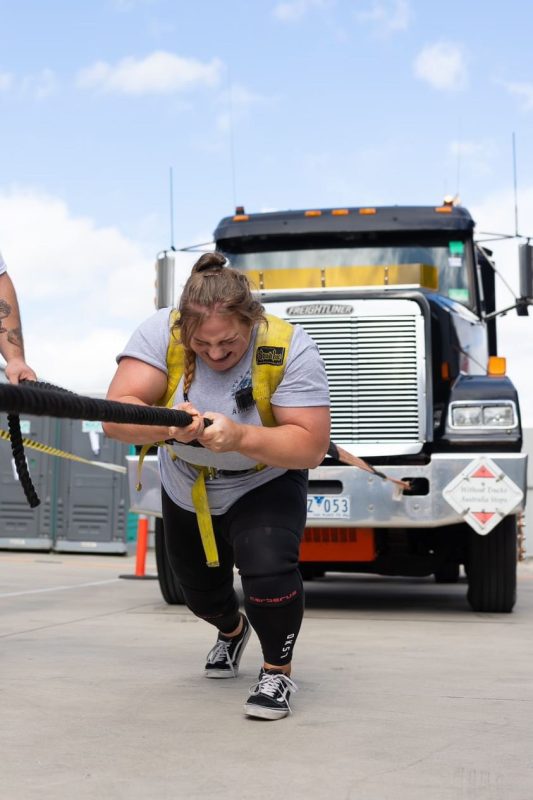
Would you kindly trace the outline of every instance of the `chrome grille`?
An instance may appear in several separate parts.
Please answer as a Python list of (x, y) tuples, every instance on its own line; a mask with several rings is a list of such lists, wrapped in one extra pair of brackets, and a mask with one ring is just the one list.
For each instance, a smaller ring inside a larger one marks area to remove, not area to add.
[(326, 366), (330, 387), (332, 410), (332, 439), (337, 442), (378, 444), (419, 442), (424, 439), (425, 393), (423, 318), (416, 312), (411, 315), (402, 315), (343, 317), (312, 316), (290, 319), (304, 327), (317, 343)]

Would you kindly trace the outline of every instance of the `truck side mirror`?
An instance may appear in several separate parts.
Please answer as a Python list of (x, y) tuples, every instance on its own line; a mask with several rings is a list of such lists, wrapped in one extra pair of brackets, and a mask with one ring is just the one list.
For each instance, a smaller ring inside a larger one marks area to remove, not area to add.
[(520, 295), (517, 307), (517, 314), (520, 316), (528, 316), (528, 306), (533, 303), (533, 246), (528, 243), (519, 246), (519, 283)]
[(156, 276), (155, 287), (156, 289), (155, 302), (156, 309), (174, 306), (174, 283), (175, 257), (173, 251), (164, 251), (159, 253), (155, 265)]

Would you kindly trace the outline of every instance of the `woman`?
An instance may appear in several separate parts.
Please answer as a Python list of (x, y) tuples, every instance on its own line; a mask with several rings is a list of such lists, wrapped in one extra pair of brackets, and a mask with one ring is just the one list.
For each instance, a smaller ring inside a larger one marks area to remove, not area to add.
[[(138, 328), (117, 360), (119, 364), (107, 395), (110, 400), (151, 405), (161, 403), (170, 380), (169, 366), (176, 354), (183, 356), (180, 380), (168, 404), (191, 414), (192, 422), (185, 428), (105, 424), (106, 434), (129, 443), (168, 442), (159, 450), (164, 528), (169, 561), (181, 585), (185, 601), (192, 612), (217, 628), (219, 637), (206, 659), (205, 674), (208, 678), (236, 678), (245, 645), (253, 627), (262, 647), (264, 663), (244, 707), (248, 716), (277, 720), (290, 713), (290, 695), (297, 687), (290, 677), (292, 655), (302, 620), (304, 604), (302, 580), (298, 568), (299, 545), (306, 519), (307, 469), (320, 464), (328, 448), (330, 424), (327, 378), (316, 345), (303, 329), (270, 317), (269, 323), (244, 274), (230, 267), (224, 256), (216, 252), (204, 254), (195, 265), (180, 298), (179, 313), (174, 319), (169, 309), (160, 310)], [(268, 427), (261, 423), (265, 410), (254, 385), (262, 368), (278, 364), (285, 358), (278, 385), (267, 400), (267, 411), (273, 415)], [(217, 559), (206, 565), (205, 528), (212, 524)], [(242, 578), (245, 614), (240, 613), (233, 582), (234, 565)], [(275, 327), (290, 335), (282, 346), (267, 339)], [(204, 477), (209, 507), (207, 515), (202, 504)]]

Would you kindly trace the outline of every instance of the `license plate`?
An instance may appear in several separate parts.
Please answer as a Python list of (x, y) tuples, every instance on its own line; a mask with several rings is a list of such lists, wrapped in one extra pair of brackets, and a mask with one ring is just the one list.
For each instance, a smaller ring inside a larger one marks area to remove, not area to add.
[(323, 518), (350, 519), (350, 497), (342, 495), (308, 495), (307, 502), (307, 518)]

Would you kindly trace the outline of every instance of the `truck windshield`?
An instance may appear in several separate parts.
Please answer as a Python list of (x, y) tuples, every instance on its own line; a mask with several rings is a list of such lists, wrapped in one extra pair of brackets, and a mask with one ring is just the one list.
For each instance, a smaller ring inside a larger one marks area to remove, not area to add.
[(232, 246), (223, 248), (234, 267), (249, 272), (266, 272), (272, 270), (292, 270), (365, 267), (420, 264), (435, 268), (437, 275), (437, 293), (471, 307), (475, 304), (472, 289), (472, 250), (470, 242), (454, 238), (436, 241), (434, 236), (425, 243), (417, 238), (417, 243), (389, 240), (378, 244), (368, 241), (369, 237), (365, 237), (366, 241), (348, 244), (344, 241), (339, 246), (290, 248), (280, 247), (281, 242), (257, 241), (244, 243), (233, 239)]

